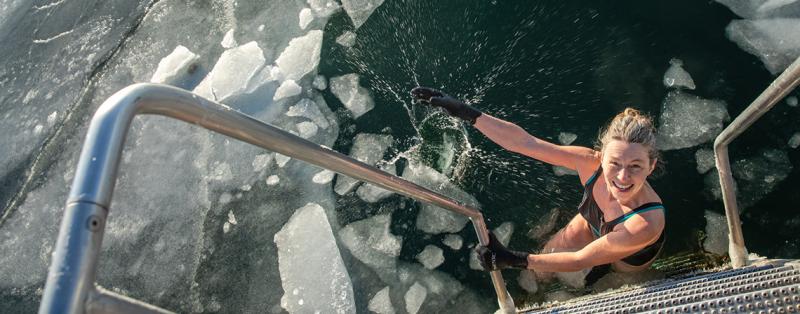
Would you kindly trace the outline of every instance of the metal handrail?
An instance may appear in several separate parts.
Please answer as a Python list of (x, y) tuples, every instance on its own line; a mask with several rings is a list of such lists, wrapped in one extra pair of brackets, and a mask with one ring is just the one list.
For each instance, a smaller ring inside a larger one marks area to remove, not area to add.
[(732, 266), (736, 268), (746, 266), (749, 262), (742, 232), (731, 169), (728, 152), (728, 145), (758, 119), (796, 87), (800, 82), (800, 57), (799, 57), (780, 75), (729, 125), (718, 135), (714, 142), (715, 162), (719, 175), (722, 194), (729, 232), (729, 254)]
[[(152, 114), (166, 116), (201, 126), (205, 128), (260, 147), (325, 168), (446, 209), (469, 217), (482, 245), (487, 245), (489, 241), (488, 232), (482, 215), (479, 210), (461, 204), (454, 200), (344, 155), (269, 125), (225, 106), (171, 86), (152, 84), (135, 84), (118, 91), (101, 105), (93, 117), (83, 146), (61, 225), (40, 308), (38, 313), (71, 313), (124, 311), (128, 313), (169, 313), (145, 303), (108, 292), (94, 285), (97, 261), (125, 138), (133, 118), (139, 114)], [(497, 294), (500, 308), (507, 313), (516, 313), (513, 301), (508, 293), (500, 271), (492, 271), (490, 275)]]

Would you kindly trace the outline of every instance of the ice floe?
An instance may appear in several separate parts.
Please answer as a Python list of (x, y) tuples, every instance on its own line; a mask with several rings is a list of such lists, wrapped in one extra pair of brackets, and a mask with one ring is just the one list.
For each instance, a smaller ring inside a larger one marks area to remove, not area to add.
[(348, 224), (338, 232), (339, 239), (355, 258), (377, 271), (381, 273), (392, 273), (395, 271), (398, 257), (402, 246), (402, 238), (391, 234), (389, 230), (391, 219), (390, 214), (382, 214)]
[[(781, 150), (771, 149), (760, 150), (755, 156), (738, 160), (731, 164), (731, 169), (737, 194), (737, 200), (742, 211), (753, 205), (770, 193), (782, 181), (787, 178), (793, 167), (786, 152)], [(716, 199), (721, 199), (722, 197), (718, 175), (717, 171), (711, 171), (706, 176), (704, 181), (707, 187)]]
[(696, 151), (695, 156), (697, 167), (697, 171), (701, 174), (708, 172), (710, 169), (715, 168), (715, 156), (713, 150), (703, 148)]
[(425, 268), (430, 269), (434, 269), (441, 265), (444, 261), (443, 250), (436, 246), (432, 245), (428, 245), (415, 257)]
[(377, 314), (396, 314), (395, 310), (390, 298), (390, 288), (391, 287), (387, 286), (376, 293), (370, 300), (368, 304), (368, 310)]
[[(371, 203), (378, 202), (394, 194), (394, 193), (388, 190), (379, 187), (369, 183), (365, 183), (357, 189), (356, 193), (360, 198), (366, 202)], [(397, 174), (396, 165), (393, 163), (389, 164), (383, 164), (378, 166), (378, 168), (390, 174), (395, 175)]]
[(273, 238), (278, 249), (278, 263), (284, 295), (281, 299), (281, 307), (292, 313), (356, 313), (352, 283), (339, 251), (324, 209), (318, 204), (311, 203), (296, 210), (296, 212)]
[(299, 27), (304, 30), (305, 30), (312, 21), (314, 17), (310, 8), (303, 8), (299, 13)]
[[(407, 180), (452, 198), (474, 208), (480, 208), (476, 199), (467, 193), (455, 186), (447, 177), (433, 169), (424, 165), (410, 162), (405, 169), (402, 177)], [(464, 228), (468, 221), (466, 216), (429, 204), (423, 203), (416, 219), (416, 228), (424, 232), (432, 234), (447, 233), (454, 233), (459, 231)]]
[(558, 139), (561, 145), (569, 145), (573, 143), (577, 138), (577, 135), (573, 133), (567, 132), (560, 132), (558, 136)]
[(294, 96), (298, 95), (302, 92), (302, 87), (297, 84), (294, 80), (285, 80), (278, 88), (275, 93), (273, 97), (275, 101)]
[(276, 60), (275, 62), (286, 80), (297, 80), (316, 69), (319, 63), (323, 36), (323, 32), (319, 30), (311, 30), (304, 36), (292, 39), (289, 44)]
[[(381, 160), (384, 154), (393, 142), (393, 138), (391, 135), (379, 134), (362, 133), (355, 136), (350, 152), (349, 156), (353, 158), (369, 165), (374, 165)], [(343, 175), (339, 175), (334, 189), (340, 196), (350, 192), (360, 182), (355, 179)]]
[(427, 289), (421, 285), (416, 281), (409, 289), (406, 293), (404, 298), (406, 305), (406, 311), (410, 314), (416, 314), (419, 310), (426, 298), (428, 293)]
[(728, 230), (726, 216), (706, 210), (704, 215), (706, 220), (705, 234), (705, 238), (703, 242), (703, 247), (705, 251), (721, 255), (727, 255), (728, 249)]
[(263, 52), (255, 41), (227, 50), (222, 54), (211, 71), (206, 77), (194, 90), (195, 93), (203, 97), (224, 102), (228, 97), (242, 93), (246, 88), (249, 82), (264, 65), (265, 60)]
[(342, 0), (342, 5), (347, 13), (351, 19), (355, 28), (358, 29), (384, 1), (385, 0)]
[(372, 97), (367, 89), (359, 85), (360, 79), (359, 74), (348, 74), (340, 76), (334, 77), (330, 79), (330, 87), (331, 91), (353, 115), (356, 118), (373, 109), (375, 105)]
[(665, 73), (663, 78), (663, 82), (666, 87), (681, 88), (685, 88), (693, 91), (696, 87), (694, 82), (690, 75), (683, 67), (683, 62), (679, 59), (674, 58), (669, 61), (670, 67)]
[(337, 43), (342, 46), (347, 47), (352, 47), (355, 43), (356, 38), (356, 34), (350, 31), (345, 31), (345, 32), (340, 35), (340, 36), (336, 38), (336, 43)]
[[(773, 75), (777, 75), (787, 68), (800, 54), (800, 32), (796, 31), (800, 28), (800, 18), (777, 18), (773, 19), (753, 20), (733, 20), (726, 28), (726, 34), (730, 40), (736, 43), (744, 50), (760, 58), (767, 68)], [(798, 13), (796, 17), (800, 17), (800, 6), (798, 6)]]
[(723, 130), (723, 122), (729, 119), (725, 101), (718, 100), (708, 100), (678, 90), (670, 91), (664, 100), (659, 121), (657, 140), (658, 149), (668, 150), (692, 147), (712, 140)]
[(155, 83), (170, 84), (173, 82), (182, 80), (182, 79), (191, 75), (194, 70), (198, 67), (199, 56), (190, 51), (184, 46), (178, 45), (169, 55), (160, 61), (155, 72), (149, 81)]
[(442, 243), (445, 245), (449, 247), (453, 250), (460, 250), (463, 244), (463, 240), (462, 237), (456, 234), (448, 234), (443, 238)]
[(327, 87), (327, 79), (322, 75), (316, 75), (312, 83), (312, 85), (315, 89), (320, 90), (325, 90)]

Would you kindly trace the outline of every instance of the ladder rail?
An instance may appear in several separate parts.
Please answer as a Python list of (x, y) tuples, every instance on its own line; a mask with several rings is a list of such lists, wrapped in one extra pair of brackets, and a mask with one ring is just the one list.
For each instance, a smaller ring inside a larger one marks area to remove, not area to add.
[[(100, 106), (91, 121), (81, 153), (67, 202), (45, 288), (39, 313), (83, 313), (92, 307), (90, 303), (100, 295), (106, 296), (102, 289), (94, 284), (98, 257), (124, 143), (132, 119), (139, 114), (162, 115), (194, 124), (215, 132), (373, 184), (420, 201), (432, 204), (469, 217), (482, 245), (489, 244), (488, 231), (481, 212), (447, 197), (334, 151), (262, 122), (228, 107), (203, 98), (184, 90), (164, 85), (143, 83), (129, 86), (115, 93)], [(490, 272), (500, 307), (505, 313), (515, 313), (516, 309), (506, 287), (500, 271)], [(105, 302), (130, 302), (120, 298), (104, 297)], [(137, 306), (139, 310), (147, 312), (147, 306)]]
[(715, 162), (718, 172), (729, 232), (729, 254), (732, 266), (736, 268), (746, 266), (748, 262), (747, 252), (741, 227), (739, 212), (729, 158), (728, 145), (796, 87), (800, 82), (800, 56), (791, 65), (768, 86), (765, 90), (716, 137), (714, 144)]

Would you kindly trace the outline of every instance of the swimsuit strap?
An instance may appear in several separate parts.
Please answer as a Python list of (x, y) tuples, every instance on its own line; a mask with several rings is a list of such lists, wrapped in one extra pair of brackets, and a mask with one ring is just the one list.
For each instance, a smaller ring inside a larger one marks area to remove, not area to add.
[(643, 213), (649, 211), (659, 209), (666, 210), (662, 203), (656, 202), (649, 202), (651, 203), (646, 203), (638, 207), (632, 211), (621, 216), (607, 223), (608, 228), (612, 228), (616, 225), (625, 221), (634, 215)]
[[(590, 188), (598, 176), (602, 171), (602, 167), (598, 167), (598, 168), (590, 177), (586, 182), (584, 185), (585, 188)], [(591, 195), (591, 190), (589, 192)]]

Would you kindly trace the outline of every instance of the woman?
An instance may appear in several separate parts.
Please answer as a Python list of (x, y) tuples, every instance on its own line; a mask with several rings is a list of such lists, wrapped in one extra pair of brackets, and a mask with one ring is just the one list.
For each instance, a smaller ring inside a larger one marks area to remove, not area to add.
[(470, 123), (491, 140), (508, 150), (554, 165), (568, 168), (577, 171), (585, 190), (578, 214), (546, 243), (541, 253), (531, 254), (507, 250), (491, 233), (489, 245), (477, 248), (483, 267), (488, 270), (498, 270), (510, 267), (525, 268), (535, 271), (540, 279), (550, 278), (553, 272), (571, 272), (602, 265), (610, 265), (615, 271), (628, 272), (646, 269), (657, 256), (664, 242), (665, 210), (659, 197), (646, 180), (655, 168), (658, 158), (655, 142), (654, 128), (650, 119), (634, 109), (629, 108), (618, 114), (600, 134), (598, 150), (574, 146), (560, 146), (538, 139), (516, 125), (480, 112), (460, 101), (433, 89), (418, 86), (410, 92), (415, 99), (446, 110), (450, 115), (464, 120)]

